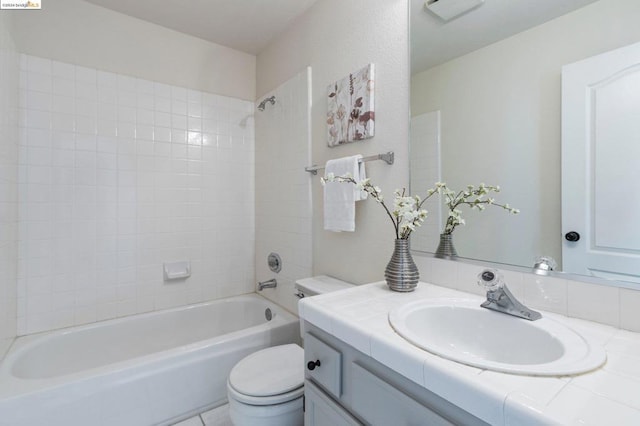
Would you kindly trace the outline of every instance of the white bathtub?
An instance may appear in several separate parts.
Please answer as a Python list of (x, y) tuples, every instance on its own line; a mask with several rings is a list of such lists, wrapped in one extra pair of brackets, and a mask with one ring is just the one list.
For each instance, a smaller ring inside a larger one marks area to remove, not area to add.
[[(191, 306), (129, 317), (37, 335), (18, 338), (0, 366), (0, 426), (45, 425), (49, 426), (98, 425), (135, 426), (169, 424), (226, 402), (226, 378), (234, 364), (248, 354), (265, 347), (295, 342), (299, 339), (298, 318), (258, 295), (246, 295)], [(271, 321), (266, 320), (264, 311), (268, 308), (274, 314)]]

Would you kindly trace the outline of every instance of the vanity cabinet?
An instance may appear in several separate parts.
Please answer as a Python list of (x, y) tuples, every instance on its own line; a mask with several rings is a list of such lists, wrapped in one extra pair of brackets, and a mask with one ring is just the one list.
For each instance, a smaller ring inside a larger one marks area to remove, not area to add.
[(463, 410), (395, 372), (335, 337), (305, 322), (305, 426), (380, 425), (433, 425), (438, 426), (462, 424), (467, 425), (485, 425), (485, 423)]
[(305, 379), (305, 409), (304, 420), (306, 426), (356, 426), (363, 424), (353, 417), (341, 406), (327, 395), (310, 381)]

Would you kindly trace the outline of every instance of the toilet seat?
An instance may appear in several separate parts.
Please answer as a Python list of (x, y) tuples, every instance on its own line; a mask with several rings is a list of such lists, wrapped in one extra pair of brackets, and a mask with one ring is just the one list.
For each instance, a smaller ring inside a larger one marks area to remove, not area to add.
[(259, 397), (251, 396), (240, 393), (229, 384), (227, 391), (230, 397), (239, 402), (250, 405), (260, 406), (275, 405), (284, 403), (300, 397), (304, 394), (304, 386), (300, 386), (299, 388), (292, 391), (275, 395)]
[(241, 360), (231, 371), (228, 380), (228, 389), (231, 396), (238, 401), (252, 405), (271, 405), (283, 403), (301, 397), (304, 391), (303, 385), (304, 379), (304, 350), (295, 343), (267, 348), (256, 352)]

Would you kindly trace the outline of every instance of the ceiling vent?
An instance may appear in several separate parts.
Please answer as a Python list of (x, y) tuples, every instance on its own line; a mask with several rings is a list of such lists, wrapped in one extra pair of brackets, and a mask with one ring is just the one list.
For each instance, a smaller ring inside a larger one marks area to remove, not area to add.
[(427, 0), (425, 3), (425, 7), (433, 14), (445, 21), (449, 21), (481, 5), (485, 0)]

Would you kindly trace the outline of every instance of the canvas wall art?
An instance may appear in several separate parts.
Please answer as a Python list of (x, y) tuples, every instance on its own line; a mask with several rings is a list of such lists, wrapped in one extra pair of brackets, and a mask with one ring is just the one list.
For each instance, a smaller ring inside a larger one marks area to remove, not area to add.
[(330, 147), (373, 137), (375, 128), (374, 95), (374, 65), (371, 64), (328, 86), (327, 133), (328, 143)]

